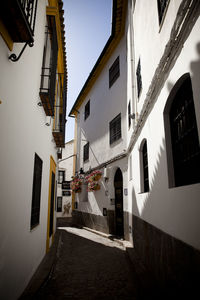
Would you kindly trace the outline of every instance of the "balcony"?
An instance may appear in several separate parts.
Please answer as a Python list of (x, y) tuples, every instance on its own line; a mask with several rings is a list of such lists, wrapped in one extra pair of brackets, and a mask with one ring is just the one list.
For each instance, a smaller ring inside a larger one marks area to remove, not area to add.
[[(57, 147), (65, 148), (65, 133), (66, 113), (66, 82), (65, 78), (62, 74), (58, 74), (59, 89), (58, 87), (57, 89), (57, 93), (55, 111), (54, 124), (52, 133)], [(64, 77), (64, 81), (63, 79), (62, 77)]]
[(44, 109), (47, 116), (54, 116), (55, 91), (56, 83), (57, 58), (58, 54), (58, 47), (56, 29), (55, 17), (53, 16), (48, 16), (48, 24), (46, 27), (46, 38), (43, 55), (43, 60), (41, 76), (40, 94), (41, 104), (42, 104)]
[(37, 5), (37, 0), (7, 0), (1, 2), (0, 17), (13, 41), (13, 42), (20, 43), (25, 43), (23, 42), (30, 44), (34, 42), (33, 35), (34, 37), (34, 31), (36, 15)]

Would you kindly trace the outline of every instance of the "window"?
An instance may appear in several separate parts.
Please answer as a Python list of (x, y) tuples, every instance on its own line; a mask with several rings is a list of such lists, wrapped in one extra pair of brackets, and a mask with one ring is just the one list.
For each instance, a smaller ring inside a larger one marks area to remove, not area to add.
[(85, 106), (84, 118), (85, 120), (89, 117), (90, 113), (90, 99)]
[(195, 112), (192, 89), (191, 80), (188, 75), (174, 96), (169, 112), (169, 117), (170, 127), (171, 141), (173, 161), (174, 177), (174, 186), (181, 186), (200, 182), (200, 174), (199, 170), (200, 162), (200, 149), (197, 126)]
[(31, 229), (32, 229), (39, 224), (40, 210), (40, 205), (41, 191), (42, 173), (42, 165), (43, 163), (39, 156), (35, 153), (34, 166), (33, 182), (32, 193), (32, 200), (31, 219)]
[(138, 99), (141, 93), (142, 88), (142, 84), (141, 69), (141, 64), (140, 59), (139, 59), (136, 72), (137, 82), (137, 87)]
[(63, 181), (65, 181), (65, 171), (63, 170), (59, 170), (58, 173), (58, 183), (61, 184), (62, 184)]
[(46, 27), (46, 33), (45, 31), (46, 36), (44, 49), (43, 54), (43, 60), (41, 73), (40, 94), (40, 98), (44, 109), (47, 116), (54, 116), (54, 106), (55, 98), (56, 90), (55, 92), (56, 84), (56, 76), (57, 64), (58, 50), (58, 46), (56, 26), (56, 21), (54, 16), (47, 15), (47, 21), (48, 25)]
[(84, 144), (84, 149), (83, 158), (84, 162), (88, 160), (89, 160), (89, 141), (85, 146)]
[(109, 70), (109, 88), (111, 87), (120, 75), (119, 57), (119, 55)]
[(62, 197), (57, 197), (57, 212), (62, 212)]
[(128, 109), (128, 128), (130, 128), (131, 124), (131, 105), (129, 100)]
[(163, 19), (164, 15), (164, 14), (168, 5), (169, 1), (170, 0), (157, 0), (158, 8), (158, 15), (159, 19), (159, 23), (160, 25)]
[[(13, 42), (22, 43), (26, 43), (32, 46), (34, 41), (34, 32), (37, 10), (37, 0), (27, 0), (25, 1), (20, 0), (16, 1), (2, 1), (1, 5), (0, 16), (1, 22), (0, 31), (10, 50), (12, 50)], [(14, 61), (18, 60), (20, 56), (14, 60), (12, 54), (10, 58), (13, 62)], [(21, 53), (22, 55), (22, 50)]]
[(111, 121), (109, 125), (110, 133), (110, 144), (111, 144), (120, 139), (121, 137), (121, 114), (118, 115)]
[(142, 158), (142, 170), (143, 174), (142, 172), (143, 185), (142, 192), (148, 192), (149, 190), (149, 183), (148, 166), (148, 158), (147, 147), (147, 143), (146, 139), (143, 143), (141, 150)]

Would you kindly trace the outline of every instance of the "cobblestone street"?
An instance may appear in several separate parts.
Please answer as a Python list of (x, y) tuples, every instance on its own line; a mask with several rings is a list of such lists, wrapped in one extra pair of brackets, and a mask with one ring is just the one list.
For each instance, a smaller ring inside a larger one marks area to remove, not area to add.
[(134, 276), (132, 266), (124, 250), (124, 246), (117, 241), (111, 240), (84, 229), (70, 227), (66, 227), (62, 229), (58, 229), (59, 235), (58, 246), (56, 252), (56, 259), (53, 265), (50, 275), (46, 281), (33, 296), (26, 296), (25, 299), (111, 299), (138, 299), (137, 294), (137, 280)]

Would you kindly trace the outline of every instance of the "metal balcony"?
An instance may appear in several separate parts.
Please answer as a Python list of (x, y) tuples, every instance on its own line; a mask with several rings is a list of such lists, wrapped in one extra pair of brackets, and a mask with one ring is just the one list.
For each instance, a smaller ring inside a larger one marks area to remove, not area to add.
[[(66, 81), (64, 78), (64, 84), (63, 88), (61, 85), (60, 89), (61, 88), (60, 92), (61, 98), (60, 100), (61, 104), (56, 105), (55, 108), (55, 115), (53, 131), (52, 133), (57, 147), (60, 147), (64, 148), (65, 146), (65, 132), (66, 114)], [(62, 76), (60, 73), (59, 76)], [(58, 81), (61, 82), (61, 80)]]
[(26, 43), (30, 44), (34, 42), (34, 31), (36, 16), (37, 4), (37, 0), (5, 0), (7, 1), (2, 1), (1, 4), (0, 17), (4, 24), (13, 41), (13, 42), (20, 43), (26, 42)]
[(46, 39), (43, 56), (43, 62), (41, 75), (40, 96), (41, 102), (47, 116), (54, 116), (55, 91), (56, 81), (57, 60), (58, 50), (57, 38), (56, 29), (55, 17), (53, 16), (48, 16), (48, 25), (46, 28)]

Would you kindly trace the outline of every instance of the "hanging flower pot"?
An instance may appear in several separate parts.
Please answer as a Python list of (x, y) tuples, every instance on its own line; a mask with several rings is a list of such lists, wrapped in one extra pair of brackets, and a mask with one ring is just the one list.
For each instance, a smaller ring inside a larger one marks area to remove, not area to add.
[(88, 192), (100, 190), (100, 184), (96, 182), (92, 181), (90, 182), (88, 182)]
[(79, 177), (74, 177), (71, 183), (71, 187), (72, 191), (76, 193), (80, 193), (81, 191), (82, 179), (78, 178)]
[(102, 175), (102, 172), (98, 170), (94, 171), (86, 177), (86, 179), (88, 182), (93, 181), (99, 181)]

